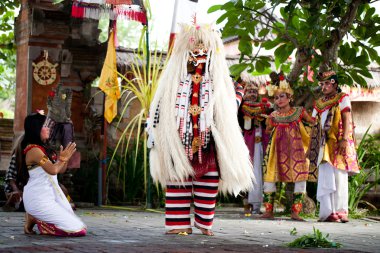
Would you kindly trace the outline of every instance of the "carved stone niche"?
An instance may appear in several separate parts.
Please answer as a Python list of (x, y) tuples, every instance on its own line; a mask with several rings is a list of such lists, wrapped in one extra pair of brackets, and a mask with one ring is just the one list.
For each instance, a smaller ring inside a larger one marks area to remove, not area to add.
[(71, 67), (73, 60), (73, 59), (72, 55), (68, 49), (63, 49), (61, 52), (60, 56), (61, 64), (61, 77), (66, 77), (70, 76), (71, 71)]
[(44, 21), (45, 17), (43, 10), (35, 8), (33, 8), (32, 11), (32, 16), (31, 35), (33, 36), (37, 36), (44, 33), (45, 31)]
[(80, 40), (75, 43), (77, 44), (90, 46), (94, 46), (98, 44), (98, 40), (100, 32), (100, 29), (98, 29), (98, 20), (82, 20), (81, 24), (77, 24), (73, 26), (72, 25), (71, 34), (71, 38), (74, 40)]

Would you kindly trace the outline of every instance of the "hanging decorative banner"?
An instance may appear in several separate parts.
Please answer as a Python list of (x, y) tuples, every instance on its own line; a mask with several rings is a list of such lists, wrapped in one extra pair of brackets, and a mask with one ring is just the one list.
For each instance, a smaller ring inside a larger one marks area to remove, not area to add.
[(138, 0), (74, 0), (72, 6), (72, 12), (71, 16), (77, 18), (84, 18), (97, 19), (106, 18), (111, 20), (124, 19), (132, 20), (137, 21), (143, 24), (147, 23), (146, 22), (146, 14), (144, 10), (142, 1)]
[(117, 77), (116, 54), (116, 50), (114, 40), (114, 31), (112, 31), (109, 36), (108, 47), (106, 56), (99, 81), (99, 88), (106, 94), (105, 105), (104, 116), (106, 120), (110, 123), (114, 118), (117, 114), (117, 102), (121, 95), (118, 81)]
[(131, 0), (106, 0), (106, 3), (109, 4), (119, 5), (122, 4), (132, 5), (133, 3), (133, 1)]

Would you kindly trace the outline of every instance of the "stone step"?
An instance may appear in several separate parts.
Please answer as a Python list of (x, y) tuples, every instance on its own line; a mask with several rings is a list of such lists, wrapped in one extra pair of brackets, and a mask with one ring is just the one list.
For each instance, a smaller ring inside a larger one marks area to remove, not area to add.
[(0, 119), (0, 125), (1, 127), (5, 126), (4, 127), (8, 126), (12, 126), (13, 128), (13, 119)]
[(3, 134), (0, 136), (12, 134), (13, 136), (13, 126), (9, 128), (0, 127), (0, 134)]
[(6, 141), (8, 139), (13, 139), (14, 134), (12, 133), (14, 132), (9, 133), (11, 132), (2, 133), (0, 130), (0, 140), (2, 140)]
[(3, 152), (10, 152), (12, 150), (13, 144), (12, 142), (0, 142), (0, 151)]
[(13, 124), (11, 125), (0, 125), (0, 131), (10, 131), (8, 130), (13, 131)]
[(10, 153), (12, 149), (13, 143), (14, 134), (13, 129), (13, 119), (0, 119), (0, 149), (1, 153)]

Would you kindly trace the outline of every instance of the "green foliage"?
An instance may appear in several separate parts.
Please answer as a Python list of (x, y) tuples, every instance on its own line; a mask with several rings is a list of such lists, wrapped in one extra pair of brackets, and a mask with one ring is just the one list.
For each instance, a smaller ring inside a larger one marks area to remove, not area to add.
[[(4, 0), (0, 2), (0, 31), (1, 29), (0, 38), (0, 99), (7, 99), (15, 96), (15, 83), (16, 75), (15, 77), (16, 55), (16, 48), (14, 38), (14, 23), (15, 13), (20, 4), (18, 0)], [(4, 108), (0, 108), (0, 110), (4, 110)]]
[(86, 160), (82, 160), (80, 169), (76, 170), (68, 171), (73, 174), (72, 181), (75, 188), (74, 192), (78, 194), (78, 196), (72, 196), (75, 201), (79, 201), (93, 203), (97, 203), (98, 185), (98, 171), (100, 164), (98, 159), (99, 155), (95, 153), (93, 156), (87, 155)]
[[(136, 154), (134, 153), (136, 152), (133, 148), (127, 152), (122, 150), (120, 153), (115, 154), (115, 150), (108, 150), (109, 155), (113, 156), (113, 161), (108, 171), (108, 199), (112, 204), (116, 201), (120, 201), (135, 202), (136, 199), (142, 199), (145, 197), (144, 192), (144, 180), (143, 159), (143, 154), (140, 149), (138, 150), (137, 159), (135, 159)], [(118, 189), (121, 189), (121, 194), (118, 194)]]
[[(130, 66), (131, 70), (129, 74), (133, 76), (132, 80), (119, 73), (119, 75), (125, 83), (122, 87), (123, 90), (122, 97), (124, 97), (122, 113), (123, 116), (127, 110), (133, 103), (137, 102), (140, 106), (140, 110), (130, 121), (125, 127), (120, 127), (121, 116), (116, 126), (121, 130), (121, 135), (116, 147), (116, 151), (120, 147), (125, 151), (125, 158), (130, 151), (131, 141), (134, 137), (137, 144), (142, 140), (142, 145), (136, 145), (135, 145), (135, 160), (133, 168), (135, 168), (138, 153), (141, 148), (144, 152), (144, 164), (143, 168), (144, 174), (144, 187), (147, 191), (149, 177), (147, 147), (147, 132), (142, 130), (148, 116), (150, 105), (158, 85), (158, 79), (160, 71), (165, 64), (162, 61), (162, 55), (156, 50), (152, 53), (146, 51), (145, 46), (143, 46), (141, 51), (135, 53), (135, 58), (133, 62)], [(111, 163), (115, 156), (115, 152), (111, 159)], [(144, 41), (142, 45), (145, 45)]]
[(2, 32), (0, 36), (0, 59), (5, 60), (7, 57), (6, 52), (15, 50), (14, 35), (13, 30), (14, 32), (14, 24), (15, 12), (19, 5), (20, 4), (18, 0), (2, 0), (4, 1), (0, 1), (0, 14), (1, 12), (0, 21), (0, 29)]
[[(269, 1), (259, 0), (238, 0), (229, 2), (225, 4), (212, 6), (208, 11), (210, 13), (220, 10), (224, 11), (216, 23), (226, 22), (222, 32), (223, 38), (238, 36), (239, 40), (239, 49), (241, 53), (240, 63), (231, 67), (232, 75), (238, 74), (247, 68), (249, 72), (262, 73), (268, 73), (266, 66), (270, 66), (271, 58), (259, 58), (261, 48), (274, 51), (274, 62), (277, 69), (283, 69), (289, 57), (295, 55), (295, 60), (300, 63), (294, 77), (291, 81), (296, 81), (308, 65), (312, 66), (316, 76), (319, 67), (329, 64), (337, 70), (342, 82), (351, 85), (355, 82), (361, 85), (366, 85), (364, 77), (372, 78), (367, 68), (371, 61), (380, 62), (380, 58), (376, 49), (380, 44), (380, 17), (368, 1), (348, 1), (344, 0), (314, 1), (273, 0)], [(292, 73), (293, 69), (289, 68), (284, 73)], [(355, 8), (356, 3), (359, 7)]]
[(357, 212), (357, 206), (361, 203), (376, 209), (371, 203), (362, 200), (363, 197), (373, 188), (380, 184), (380, 163), (379, 165), (380, 157), (380, 136), (371, 136), (368, 132), (370, 128), (368, 128), (361, 141), (357, 150), (358, 159), (359, 165), (361, 168), (360, 173), (356, 175), (349, 178), (349, 208), (350, 212)]
[(320, 230), (314, 228), (313, 226), (313, 233), (304, 235), (287, 244), (288, 247), (297, 248), (339, 248), (343, 246), (339, 243), (338, 243), (328, 240), (329, 234), (324, 235)]
[[(119, 151), (108, 149), (109, 156), (114, 156), (112, 164), (110, 166), (108, 173), (108, 180), (107, 203), (116, 204), (128, 203), (134, 205), (140, 205), (145, 202), (147, 191), (144, 185), (144, 150), (141, 148), (143, 144), (131, 143), (130, 150), (127, 151), (123, 150)], [(155, 208), (161, 206), (162, 192), (161, 188), (150, 184), (150, 189)], [(135, 159), (136, 155), (135, 145), (139, 145), (140, 147), (137, 151), (137, 159)]]
[(16, 52), (14, 51), (4, 51), (5, 59), (0, 59), (0, 99), (4, 99), (5, 100), (15, 96), (16, 71)]
[(286, 183), (282, 182), (278, 182), (276, 185), (276, 187), (278, 190), (276, 191), (275, 202), (278, 206), (281, 206), (284, 201), (286, 201)]
[[(11, 109), (13, 110), (8, 110), (0, 107), (0, 110), (3, 114), (4, 118), (11, 119), (15, 118), (14, 117), (14, 108)], [(1, 99), (0, 101), (1, 103)]]
[[(141, 35), (138, 50), (135, 52), (133, 61), (130, 65), (130, 70), (126, 75), (118, 74), (122, 79), (124, 83), (122, 86), (123, 107), (121, 115), (124, 115), (129, 107), (134, 103), (138, 103), (140, 110), (129, 122), (126, 126), (121, 126), (122, 116), (117, 123), (117, 127), (120, 131), (121, 135), (116, 146), (110, 162), (111, 165), (116, 156), (116, 152), (120, 147), (124, 153), (124, 160), (129, 156), (133, 146), (134, 146), (134, 162), (120, 167), (119, 175), (125, 175), (123, 171), (127, 166), (131, 166), (134, 171), (141, 169), (143, 173), (143, 185), (144, 193), (147, 193), (150, 188), (150, 177), (148, 164), (147, 134), (144, 130), (144, 126), (148, 117), (149, 109), (158, 85), (159, 74), (166, 64), (169, 57), (163, 60), (163, 55), (156, 50), (150, 51), (149, 46), (148, 28), (144, 25)], [(142, 168), (136, 167), (139, 152), (143, 153), (143, 164)], [(157, 185), (156, 189), (158, 194), (161, 191)], [(130, 142), (134, 138), (134, 145)], [(110, 171), (110, 166), (107, 172), (107, 176)], [(126, 76), (131, 76), (134, 78), (130, 79)], [(123, 180), (124, 184), (127, 181)]]

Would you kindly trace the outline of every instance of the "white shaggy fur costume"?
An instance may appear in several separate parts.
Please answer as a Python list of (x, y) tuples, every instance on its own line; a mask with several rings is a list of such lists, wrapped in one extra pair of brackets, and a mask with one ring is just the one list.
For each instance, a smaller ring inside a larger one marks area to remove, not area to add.
[[(195, 174), (185, 151), (184, 147), (179, 136), (175, 109), (178, 86), (187, 76), (187, 65), (189, 54), (200, 40), (208, 50), (208, 59), (205, 76), (212, 81), (208, 105), (205, 109), (206, 125), (210, 130), (215, 143), (218, 164), (220, 171), (220, 178), (219, 191), (223, 193), (230, 193), (236, 196), (241, 191), (251, 190), (253, 181), (252, 164), (238, 122), (235, 92), (225, 58), (224, 47), (220, 35), (208, 25), (182, 25), (182, 31), (178, 34), (173, 51), (166, 68), (162, 73), (157, 90), (150, 109), (150, 122), (148, 122), (148, 130), (150, 137), (154, 139), (154, 145), (150, 152), (150, 168), (153, 179), (165, 186), (170, 182), (182, 182)], [(155, 125), (151, 123), (158, 113), (159, 123)]]

